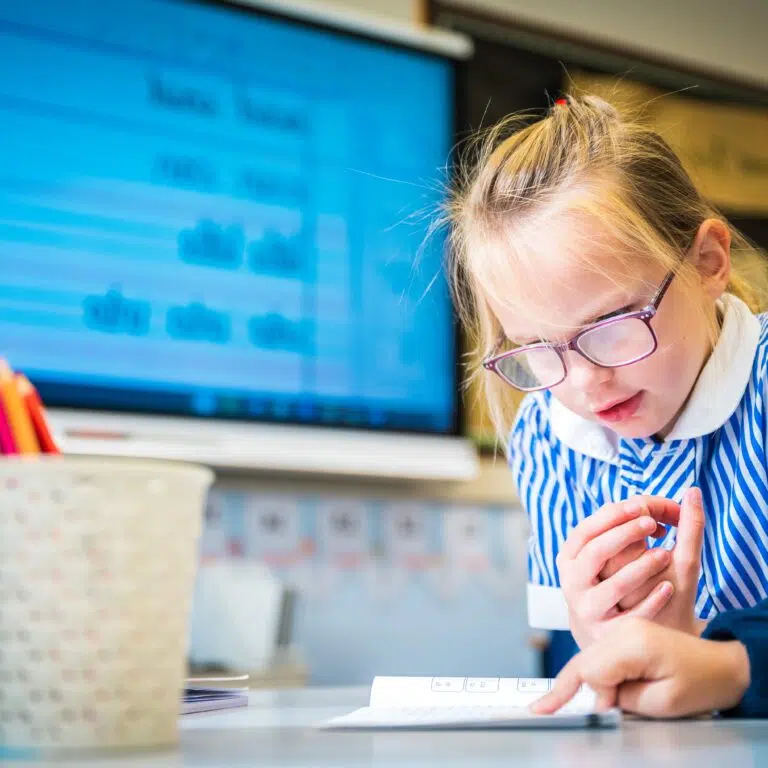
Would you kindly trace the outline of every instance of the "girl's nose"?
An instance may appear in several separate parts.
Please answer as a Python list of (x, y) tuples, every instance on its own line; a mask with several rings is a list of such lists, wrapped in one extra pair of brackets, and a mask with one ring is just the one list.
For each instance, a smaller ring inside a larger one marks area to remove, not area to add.
[(566, 381), (570, 381), (571, 387), (587, 392), (603, 387), (610, 381), (614, 374), (613, 369), (601, 367), (591, 362), (575, 351), (569, 350), (565, 356), (568, 375)]

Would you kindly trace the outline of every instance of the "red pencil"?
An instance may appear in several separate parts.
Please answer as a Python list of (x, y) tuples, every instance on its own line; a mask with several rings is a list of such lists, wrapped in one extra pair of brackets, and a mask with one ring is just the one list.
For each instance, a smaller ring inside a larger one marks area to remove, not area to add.
[(60, 452), (51, 433), (43, 404), (36, 389), (23, 374), (17, 374), (16, 378), (18, 391), (23, 400), (32, 422), (42, 453), (59, 454)]

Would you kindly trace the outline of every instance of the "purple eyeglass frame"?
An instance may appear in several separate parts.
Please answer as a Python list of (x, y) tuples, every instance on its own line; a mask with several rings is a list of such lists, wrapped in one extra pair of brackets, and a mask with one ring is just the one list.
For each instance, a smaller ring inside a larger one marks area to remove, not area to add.
[[(675, 275), (675, 271), (670, 271), (656, 291), (648, 305), (641, 310), (624, 313), (594, 323), (581, 330), (568, 341), (558, 344), (537, 343), (523, 346), (500, 354), (494, 354), (505, 339), (502, 335), (491, 353), (482, 363), (484, 368), (495, 373), (506, 383), (521, 391), (532, 392), (551, 388), (563, 382), (568, 373), (564, 357), (566, 351), (573, 350), (593, 364), (605, 368), (618, 368), (633, 364), (652, 355), (658, 347), (658, 340), (651, 323)], [(651, 350), (628, 361), (613, 365), (606, 365), (595, 360), (578, 347), (578, 342), (583, 336), (596, 330), (627, 319), (638, 319), (644, 322), (650, 332), (653, 342)], [(520, 354), (543, 348), (552, 349), (557, 353), (561, 361), (564, 375), (556, 382), (543, 386), (523, 388), (509, 380), (498, 367), (500, 362)]]

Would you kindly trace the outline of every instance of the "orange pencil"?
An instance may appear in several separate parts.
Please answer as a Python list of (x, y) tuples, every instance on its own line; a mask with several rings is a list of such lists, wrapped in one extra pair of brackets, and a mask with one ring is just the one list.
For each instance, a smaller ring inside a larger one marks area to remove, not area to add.
[(19, 454), (38, 454), (40, 449), (31, 419), (20, 394), (12, 370), (5, 360), (0, 360), (0, 396), (3, 402), (3, 407)]
[(34, 385), (22, 374), (17, 374), (16, 378), (18, 390), (28, 411), (40, 448), (44, 453), (55, 454), (60, 453), (50, 429), (43, 403)]

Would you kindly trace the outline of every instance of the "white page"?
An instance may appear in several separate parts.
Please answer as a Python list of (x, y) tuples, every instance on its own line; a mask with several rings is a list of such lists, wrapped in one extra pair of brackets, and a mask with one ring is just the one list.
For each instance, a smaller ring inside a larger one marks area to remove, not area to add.
[[(456, 706), (461, 705), (471, 707), (484, 705), (527, 708), (531, 703), (551, 690), (553, 681), (548, 678), (493, 678), (447, 677), (376, 677), (371, 688), (370, 708), (380, 708)], [(584, 685), (572, 702), (585, 711), (593, 710), (596, 700), (595, 693)]]
[(616, 727), (621, 721), (621, 713), (616, 708), (602, 713), (583, 711), (576, 707), (566, 707), (552, 715), (535, 715), (526, 709), (500, 706), (481, 706), (477, 707), (455, 706), (426, 707), (408, 707), (393, 709), (365, 707), (325, 722), (321, 727), (332, 730), (417, 729), (476, 729)]
[(574, 698), (555, 715), (534, 715), (528, 709), (531, 703), (549, 691), (553, 681), (546, 678), (376, 677), (372, 686), (369, 706), (326, 722), (322, 727), (333, 729), (398, 729), (473, 728), (478, 729), (501, 728), (594, 727), (614, 727), (621, 722), (621, 712), (615, 709), (605, 713), (595, 713), (596, 694), (584, 685)]

